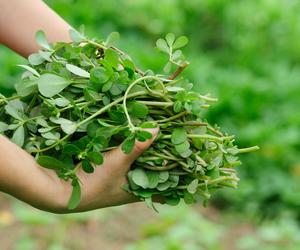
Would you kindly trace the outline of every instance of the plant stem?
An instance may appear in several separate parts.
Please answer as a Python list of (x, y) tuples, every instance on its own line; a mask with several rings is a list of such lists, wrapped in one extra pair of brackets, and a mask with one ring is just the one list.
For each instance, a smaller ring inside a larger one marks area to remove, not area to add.
[(164, 106), (162, 107), (168, 106), (172, 106), (173, 104), (173, 102), (166, 102), (150, 101), (137, 101), (140, 103), (151, 106)]
[[(85, 123), (98, 116), (115, 105), (123, 101), (124, 97), (121, 97), (117, 99), (104, 107), (89, 117), (77, 124), (77, 127), (79, 127)], [(147, 93), (146, 91), (137, 91), (139, 92), (135, 92), (129, 95), (128, 94), (128, 98), (134, 97), (139, 95)]]
[(171, 73), (173, 74), (169, 76), (168, 79), (168, 80), (172, 80), (176, 78), (176, 77), (182, 73), (182, 71), (190, 64), (187, 62), (185, 62), (177, 68), (175, 72)]
[[(205, 183), (206, 182), (198, 184), (198, 187), (201, 187), (215, 184), (225, 181), (234, 181), (238, 182), (239, 180), (239, 178), (232, 176), (222, 176), (215, 179), (211, 180), (210, 180)], [(177, 186), (177, 189), (185, 189), (189, 186), (187, 185), (183, 185), (181, 186)]]
[(177, 163), (172, 163), (172, 164), (165, 166), (151, 166), (147, 164), (143, 164), (142, 166), (147, 169), (157, 171), (161, 171), (170, 170), (177, 167), (178, 166), (180, 165)]
[(239, 153), (247, 153), (256, 151), (260, 149), (258, 146), (252, 146), (254, 147), (243, 148), (239, 149)]
[[(212, 135), (206, 134), (198, 135), (200, 134), (188, 134), (187, 137), (190, 138), (197, 138), (207, 140), (209, 140), (221, 143), (225, 140), (234, 138), (231, 136), (217, 137)], [(163, 136), (159, 138), (162, 139), (170, 139), (171, 137), (171, 135), (163, 135)]]
[(223, 133), (217, 130), (209, 125), (208, 124), (207, 129), (216, 134), (222, 137), (223, 135), (224, 137)]
[(136, 129), (132, 122), (129, 114), (127, 108), (126, 101), (127, 103), (127, 98), (129, 97), (129, 93), (132, 88), (137, 84), (142, 81), (147, 80), (155, 80), (160, 82), (160, 79), (158, 77), (154, 76), (145, 76), (136, 80), (132, 83), (130, 85), (127, 89), (124, 95), (123, 100), (123, 104), (124, 112), (128, 121), (128, 124), (130, 128), (132, 131), (136, 130)]
[(187, 114), (187, 111), (184, 111), (168, 118), (155, 121), (158, 123), (163, 123), (169, 121), (174, 120)]

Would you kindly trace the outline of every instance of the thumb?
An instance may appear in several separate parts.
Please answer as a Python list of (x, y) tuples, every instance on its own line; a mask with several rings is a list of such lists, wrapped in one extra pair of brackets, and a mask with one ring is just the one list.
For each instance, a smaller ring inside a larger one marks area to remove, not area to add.
[(144, 142), (138, 141), (136, 141), (133, 149), (130, 154), (126, 154), (122, 151), (121, 146), (117, 147), (117, 148), (110, 151), (105, 154), (105, 159), (106, 157), (107, 161), (111, 163), (109, 167), (110, 170), (116, 170), (120, 171), (120, 167), (121, 168), (123, 173), (123, 171), (127, 172), (132, 164), (140, 154), (142, 154), (145, 150), (149, 148), (151, 144), (155, 139), (159, 131), (159, 128), (150, 128), (152, 129), (147, 128), (143, 130), (150, 132), (152, 134), (152, 138)]
[(159, 128), (146, 128), (148, 129), (143, 129), (143, 130), (151, 133), (152, 134), (152, 138), (147, 140), (143, 142), (136, 140), (133, 150), (128, 154), (124, 154), (123, 152), (124, 158), (124, 160), (130, 165), (146, 150), (147, 150), (155, 139), (159, 131)]

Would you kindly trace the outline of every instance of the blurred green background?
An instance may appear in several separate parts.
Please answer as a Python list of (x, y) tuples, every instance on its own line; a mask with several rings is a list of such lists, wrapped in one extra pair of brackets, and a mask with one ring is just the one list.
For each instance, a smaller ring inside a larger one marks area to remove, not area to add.
[[(160, 215), (154, 214), (141, 204), (103, 210), (79, 215), (57, 216), (39, 212), (6, 197), (0, 199), (0, 249), (43, 249), (56, 250), (61, 249), (148, 250), (219, 250), (236, 249), (247, 250), (258, 249), (275, 250), (280, 249), (295, 250), (300, 248), (300, 116), (299, 112), (300, 96), (300, 2), (295, 0), (278, 1), (274, 0), (164, 0), (157, 1), (145, 0), (118, 0), (113, 1), (93, 0), (46, 0), (48, 4), (76, 28), (84, 23), (87, 36), (101, 38), (113, 31), (119, 31), (122, 37), (117, 45), (130, 54), (141, 68), (160, 72), (165, 61), (163, 56), (153, 49), (156, 39), (169, 32), (189, 36), (190, 42), (184, 53), (192, 64), (184, 73), (195, 84), (194, 88), (201, 93), (209, 93), (219, 98), (219, 102), (213, 106), (207, 115), (208, 120), (221, 126), (225, 131), (236, 135), (239, 146), (260, 145), (261, 151), (242, 157), (243, 164), (239, 169), (241, 180), (238, 190), (227, 190), (217, 193), (208, 208), (204, 209), (199, 206), (188, 208), (183, 206), (172, 208), (161, 207)], [(6, 94), (12, 93), (14, 84), (20, 76), (21, 70), (15, 65), (25, 61), (5, 48), (0, 47), (0, 92)]]

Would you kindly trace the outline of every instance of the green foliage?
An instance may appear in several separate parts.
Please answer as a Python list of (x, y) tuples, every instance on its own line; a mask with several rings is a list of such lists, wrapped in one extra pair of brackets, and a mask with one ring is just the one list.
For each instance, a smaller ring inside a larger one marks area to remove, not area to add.
[[(170, 77), (144, 73), (136, 67), (128, 55), (109, 44), (116, 39), (116, 33), (109, 36), (106, 42), (88, 39), (82, 35), (80, 43), (77, 36), (73, 43), (59, 42), (49, 46), (42, 31), (36, 34), (37, 41), (44, 49), (35, 54), (43, 59), (38, 63), (29, 59), (30, 65), (22, 66), (25, 70), (17, 95), (7, 98), (1, 95), (0, 104), (2, 133), (36, 157), (41, 166), (55, 170), (62, 179), (72, 181), (73, 191), (67, 208), (72, 209), (77, 207), (80, 201), (81, 189), (76, 173), (80, 167), (87, 173), (94, 173), (94, 167), (103, 163), (103, 152), (115, 147), (123, 142), (121, 147), (125, 154), (131, 153), (137, 141), (144, 142), (152, 138), (152, 134), (140, 127), (150, 122), (160, 127), (160, 133), (150, 148), (139, 157), (128, 174), (129, 184), (125, 186), (126, 190), (146, 201), (147, 205), (154, 208), (152, 202), (152, 196), (157, 195), (166, 197), (166, 204), (175, 205), (189, 193), (192, 197), (188, 203), (209, 199), (212, 191), (227, 186), (236, 188), (238, 180), (234, 168), (240, 163), (235, 155), (239, 153), (249, 152), (257, 148), (237, 149), (234, 143), (234, 137), (223, 134), (219, 129), (204, 121), (203, 112), (216, 99), (190, 91), (191, 85), (183, 78), (174, 79), (187, 64), (180, 61), (174, 61), (173, 50), (187, 45), (187, 39), (183, 36), (176, 39), (174, 34), (169, 33), (165, 40), (159, 39), (156, 45), (163, 44), (168, 48), (169, 61), (178, 67)], [(182, 106), (179, 113), (175, 111), (174, 104), (180, 102)], [(45, 58), (45, 53), (51, 53)]]

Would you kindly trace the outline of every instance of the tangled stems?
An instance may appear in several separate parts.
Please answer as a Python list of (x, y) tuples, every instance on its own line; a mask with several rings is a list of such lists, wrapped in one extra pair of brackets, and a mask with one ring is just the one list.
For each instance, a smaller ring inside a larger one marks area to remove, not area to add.
[[(129, 94), (129, 92), (132, 88), (135, 85), (144, 80), (155, 80), (160, 83), (159, 84), (163, 86), (162, 82), (158, 77), (154, 76), (145, 76), (140, 78), (135, 81), (128, 87), (126, 92), (125, 92), (124, 96), (117, 99), (99, 110), (92, 115), (76, 124), (76, 128), (78, 128), (85, 124), (96, 117), (102, 114), (109, 109), (114, 106), (121, 102), (123, 102), (124, 112), (126, 116), (128, 121), (128, 125), (132, 131), (136, 131), (137, 129), (133, 124), (127, 109), (126, 102), (127, 98), (131, 98), (142, 95), (149, 94), (148, 91), (139, 91)], [(42, 149), (34, 150), (33, 149), (32, 153), (39, 153), (47, 151), (55, 147), (60, 144), (71, 136), (72, 135), (66, 135), (60, 139), (50, 146)], [(152, 91), (151, 93), (156, 95), (163, 96), (163, 94), (156, 91)], [(160, 106), (165, 106), (166, 104), (161, 102)], [(158, 104), (157, 102), (156, 105)]]
[[(136, 80), (132, 83), (130, 84), (125, 93), (123, 99), (123, 104), (124, 112), (126, 116), (128, 123), (128, 125), (131, 131), (134, 132), (137, 130), (137, 129), (132, 122), (129, 114), (128, 111), (126, 101), (127, 103), (127, 98), (131, 97), (129, 95), (130, 90), (134, 87), (134, 86), (142, 81), (147, 80), (155, 80), (161, 84), (162, 84), (163, 87), (163, 84), (159, 78), (155, 76), (144, 76)], [(160, 93), (156, 92), (155, 93), (155, 94), (159, 94), (160, 96)], [(155, 92), (151, 91), (151, 93), (153, 93)], [(147, 87), (147, 84), (146, 85)]]
[[(78, 128), (91, 120), (96, 117), (103, 113), (112, 107), (121, 102), (122, 102), (124, 97), (123, 97), (116, 99), (116, 100), (100, 109), (100, 110), (96, 112), (92, 115), (87, 118), (76, 124), (76, 128)], [(56, 141), (55, 143), (48, 147), (42, 149), (34, 150), (33, 149), (32, 153), (39, 153), (47, 151), (55, 147), (60, 144), (71, 136), (72, 135), (67, 135), (62, 138)], [(127, 96), (130, 98), (147, 93), (147, 91), (137, 91), (139, 92), (135, 92)]]
[[(216, 184), (226, 181), (232, 181), (237, 183), (240, 179), (238, 177), (232, 176), (222, 176), (215, 179), (209, 180), (208, 180), (202, 183), (198, 184), (198, 188), (201, 187), (203, 187)], [(187, 189), (188, 187), (188, 185), (180, 185), (182, 186), (177, 186), (177, 189)], [(234, 187), (237, 185), (233, 185)]]
[(0, 105), (7, 104), (9, 101), (17, 99), (19, 99), (22, 97), (18, 96), (6, 97), (0, 94)]
[[(37, 158), (37, 162), (46, 168), (56, 162), (59, 177), (67, 180), (71, 178), (74, 187), (69, 205), (72, 210), (80, 200), (80, 181), (76, 175), (78, 168), (88, 173), (92, 173), (95, 167), (101, 165), (104, 159), (104, 152), (119, 146), (122, 140), (121, 149), (126, 154), (132, 152), (136, 141), (145, 141), (151, 138), (151, 133), (142, 130), (143, 127), (152, 127), (153, 122), (160, 127), (160, 132), (151, 146), (136, 160), (128, 174), (128, 191), (150, 204), (152, 195), (158, 194), (167, 198), (169, 204), (175, 204), (180, 198), (187, 198), (189, 203), (198, 201), (200, 195), (206, 200), (210, 197), (209, 190), (225, 186), (236, 187), (238, 181), (234, 167), (240, 164), (237, 154), (255, 151), (258, 147), (238, 149), (234, 142), (234, 137), (222, 133), (218, 127), (212, 126), (205, 120), (201, 111), (217, 99), (194, 92), (190, 88), (190, 82), (178, 77), (188, 64), (183, 57), (173, 57), (172, 39), (180, 48), (188, 41), (184, 36), (175, 40), (170, 33), (165, 39), (157, 43), (157, 47), (163, 51), (168, 47), (170, 63), (177, 66), (170, 74), (163, 76), (154, 73), (150, 75), (137, 68), (131, 58), (127, 54), (111, 45), (115, 37), (111, 36), (104, 42), (86, 38), (82, 35), (73, 37), (74, 43), (59, 43), (50, 47), (51, 63), (47, 60), (38, 65), (30, 65), (23, 67), (37, 77), (33, 79), (38, 88), (18, 89), (18, 96), (7, 98), (0, 94), (0, 111), (4, 118), (0, 122), (0, 130)], [(24, 84), (32, 83), (24, 77)], [(20, 102), (8, 102), (18, 98)], [(70, 58), (69, 48), (72, 52)], [(18, 107), (22, 104), (22, 110)]]

